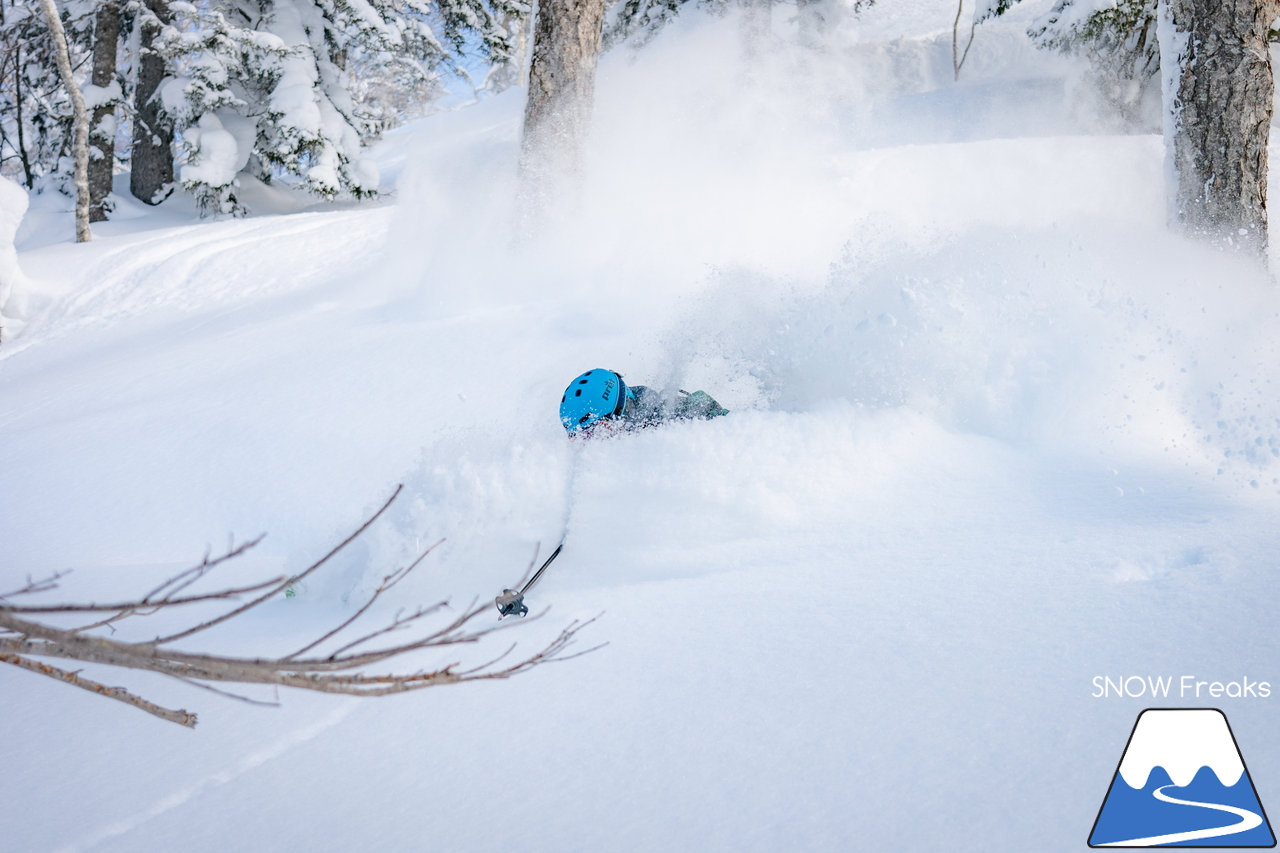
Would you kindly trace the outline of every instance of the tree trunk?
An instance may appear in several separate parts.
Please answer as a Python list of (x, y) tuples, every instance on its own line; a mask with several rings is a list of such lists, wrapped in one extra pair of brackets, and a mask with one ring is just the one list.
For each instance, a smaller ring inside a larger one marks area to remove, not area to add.
[(1280, 9), (1279, 0), (1161, 0), (1159, 31), (1165, 110), (1166, 161), (1170, 186), (1171, 220), (1191, 235), (1260, 254), (1266, 251), (1267, 239), (1266, 193), (1268, 169), (1267, 156), (1274, 87), (1267, 34)]
[(169, 21), (168, 0), (145, 0), (145, 10), (139, 23), (141, 29), (137, 78), (135, 94), (135, 116), (131, 168), (130, 190), (135, 197), (148, 204), (158, 204), (168, 196), (173, 180), (172, 129), (162, 120), (155, 94), (165, 75), (165, 60), (150, 48), (161, 26)]
[[(106, 197), (111, 192), (114, 162), (115, 124), (115, 101), (111, 100), (95, 107), (92, 115), (90, 139), (92, 148), (89, 165), (90, 221), (103, 221), (107, 219)], [(107, 89), (115, 80), (119, 18), (119, 7), (116, 0), (104, 0), (97, 10), (95, 20), (92, 83), (96, 87)]]
[(740, 32), (744, 53), (748, 60), (754, 60), (761, 52), (771, 29), (772, 7), (772, 0), (740, 0), (739, 4), (741, 8)]
[(41, 0), (41, 7), (55, 47), (56, 61), (61, 80), (72, 102), (74, 117), (74, 139), (72, 152), (74, 160), (74, 180), (76, 191), (75, 221), (77, 242), (88, 242), (92, 237), (89, 226), (88, 149), (88, 118), (82, 94), (75, 80), (70, 61), (68, 45), (58, 12), (52, 0)]
[(21, 58), (21, 43), (15, 46), (15, 94), (14, 101), (16, 117), (16, 127), (20, 159), (23, 167), (26, 185), (28, 190), (34, 189), (34, 177), (24, 138), (24, 125), (22, 111), (23, 98), (22, 87), (23, 68)]
[(580, 178), (582, 165), (582, 149), (589, 127), (593, 101), (595, 72), (602, 41), (602, 26), (607, 0), (539, 0), (521, 145), (520, 180), (524, 216), (539, 215), (554, 195)]

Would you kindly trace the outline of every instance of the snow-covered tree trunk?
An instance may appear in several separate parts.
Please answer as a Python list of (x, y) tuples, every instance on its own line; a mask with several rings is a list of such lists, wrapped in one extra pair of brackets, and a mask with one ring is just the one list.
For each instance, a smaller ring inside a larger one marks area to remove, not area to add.
[(66, 37), (59, 15), (53, 0), (41, 0), (41, 7), (54, 44), (56, 63), (63, 84), (73, 104), (74, 118), (74, 140), (73, 144), (74, 180), (76, 191), (75, 220), (77, 242), (88, 242), (92, 235), (89, 227), (88, 146), (88, 117), (83, 98), (72, 69)]
[(167, 196), (173, 180), (172, 130), (162, 116), (156, 93), (165, 76), (165, 60), (152, 46), (162, 27), (169, 22), (168, 0), (145, 0), (138, 25), (140, 29), (138, 70), (135, 91), (135, 109), (130, 190), (135, 197), (148, 204), (158, 204)]
[(107, 219), (106, 199), (112, 188), (116, 126), (115, 109), (118, 93), (116, 84), (117, 45), (119, 25), (119, 8), (117, 0), (103, 0), (95, 15), (92, 80), (95, 105), (92, 114), (90, 139), (91, 147), (88, 176), (90, 195), (90, 221), (103, 221)]
[(1189, 234), (1261, 254), (1267, 243), (1266, 187), (1268, 170), (1267, 155), (1274, 87), (1267, 34), (1280, 9), (1279, 0), (1161, 0), (1158, 29), (1165, 114), (1165, 135), (1171, 219)]
[(571, 184), (581, 175), (582, 150), (589, 127), (594, 95), (595, 72), (602, 44), (602, 29), (607, 0), (539, 0), (522, 137), (520, 172), (522, 202), (526, 215), (538, 215), (548, 199), (567, 182)]

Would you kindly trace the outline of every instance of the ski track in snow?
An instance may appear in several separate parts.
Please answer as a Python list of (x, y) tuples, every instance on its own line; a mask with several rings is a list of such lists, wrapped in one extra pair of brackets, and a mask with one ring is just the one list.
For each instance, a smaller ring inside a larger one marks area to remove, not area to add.
[(109, 839), (126, 835), (156, 817), (172, 810), (186, 805), (203, 794), (273, 760), (339, 724), (353, 711), (355, 706), (351, 703), (339, 707), (314, 723), (303, 727), (266, 748), (240, 759), (228, 770), (203, 777), (192, 784), (157, 801), (153, 806), (119, 821), (112, 823), (69, 844), (55, 849), (52, 853), (86, 853)]
[[(23, 256), (37, 278), (73, 276), (83, 282), (48, 306), (19, 340), (0, 349), (0, 361), (16, 356), (28, 348), (78, 332), (88, 326), (103, 326), (160, 309), (195, 310), (264, 297), (335, 278), (366, 262), (365, 257), (376, 252), (389, 220), (388, 208), (327, 213), (309, 213), (255, 220), (203, 224), (105, 240), (75, 248), (81, 257), (70, 256), (65, 247), (45, 248)], [(352, 247), (352, 253), (333, 264), (321, 247), (335, 242)], [(260, 246), (292, 242), (289, 253), (261, 253)], [(245, 264), (239, 257), (258, 257), (257, 263)]]

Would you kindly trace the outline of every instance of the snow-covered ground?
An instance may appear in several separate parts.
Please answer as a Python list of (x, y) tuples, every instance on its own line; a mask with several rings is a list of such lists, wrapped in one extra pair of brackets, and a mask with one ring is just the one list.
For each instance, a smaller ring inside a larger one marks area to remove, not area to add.
[[(216, 641), (233, 650), (280, 650), (344, 617), (386, 572), (428, 541), (447, 539), (385, 607), (494, 596), (568, 528), (567, 548), (530, 597), (548, 616), (509, 635), (531, 650), (569, 621), (603, 614), (582, 637), (602, 650), (516, 678), (367, 701), (284, 692), (280, 709), (256, 708), (155, 678), (86, 667), (86, 674), (202, 715), (194, 732), (10, 667), (0, 671), (0, 851), (1081, 850), (1137, 713), (1147, 705), (1223, 707), (1264, 806), (1280, 799), (1275, 569), (1280, 546), (1280, 301), (1266, 272), (1166, 232), (1159, 137), (1101, 135), (1074, 62), (1033, 50), (1022, 33), (1044, 2), (981, 29), (959, 85), (950, 81), (950, 3), (881, 1), (820, 53), (783, 46), (745, 66), (735, 19), (689, 17), (636, 55), (617, 50), (602, 64), (589, 172), (580, 208), (520, 242), (509, 231), (521, 93), (511, 92), (392, 133), (378, 154), (391, 197), (368, 206), (308, 206), (258, 187), (258, 216), (204, 223), (178, 198), (153, 211), (129, 206), (88, 245), (69, 244), (70, 221), (37, 199), (17, 238), (24, 283), (0, 347), (0, 589), (53, 570), (74, 568), (58, 594), (85, 599), (134, 590), (228, 542), (269, 534), (231, 578), (301, 565), (339, 540), (402, 482), (406, 494), (336, 565)], [(710, 391), (732, 415), (571, 446), (556, 419), (560, 392), (573, 375), (595, 366), (620, 370), (630, 382)], [(1270, 698), (1095, 698), (1094, 676), (1270, 681)]]

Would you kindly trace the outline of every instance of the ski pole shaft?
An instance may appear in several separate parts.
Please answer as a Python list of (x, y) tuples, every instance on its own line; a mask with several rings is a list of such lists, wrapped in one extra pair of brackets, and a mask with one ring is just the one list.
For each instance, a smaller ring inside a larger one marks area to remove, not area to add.
[(528, 591), (541, 576), (546, 569), (556, 558), (563, 548), (564, 543), (563, 540), (528, 582), (524, 586), (520, 591), (522, 595)]

